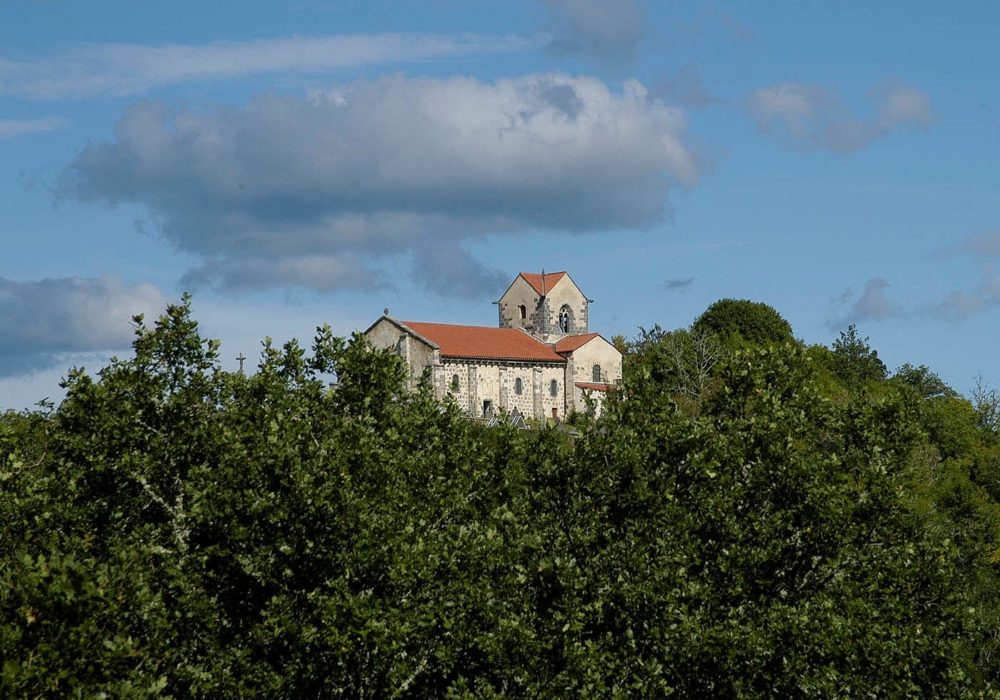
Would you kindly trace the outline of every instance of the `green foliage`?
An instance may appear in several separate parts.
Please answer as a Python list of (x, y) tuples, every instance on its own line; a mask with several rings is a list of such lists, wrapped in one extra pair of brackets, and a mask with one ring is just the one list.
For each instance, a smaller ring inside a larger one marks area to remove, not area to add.
[(621, 353), (624, 355), (629, 351), (629, 343), (626, 337), (620, 334), (617, 334), (612, 337), (611, 342), (614, 347)]
[(994, 435), (1000, 433), (1000, 391), (988, 386), (979, 375), (971, 392), (970, 398), (976, 412), (980, 427)]
[(695, 321), (691, 329), (694, 333), (706, 335), (716, 335), (729, 344), (739, 345), (743, 344), (760, 345), (788, 343), (795, 342), (791, 326), (774, 308), (764, 303), (734, 299), (721, 299), (710, 306)]
[[(966, 681), (960, 668), (947, 666), (971, 652), (962, 644), (974, 622), (962, 603), (953, 545), (925, 530), (899, 497), (905, 474), (901, 466), (917, 434), (908, 409), (898, 401), (880, 399), (841, 404), (825, 400), (812, 383), (813, 372), (800, 350), (781, 348), (736, 356), (722, 370), (723, 389), (706, 404), (704, 414), (685, 427), (677, 426), (669, 400), (650, 413), (633, 411), (631, 403), (656, 399), (640, 384), (629, 387), (634, 396), (617, 408), (632, 434), (610, 435), (603, 449), (641, 451), (647, 472), (629, 479), (630, 489), (643, 480), (646, 494), (667, 492), (666, 504), (648, 495), (635, 527), (658, 526), (660, 560), (651, 567), (674, 575), (661, 585), (678, 597), (665, 608), (645, 611), (635, 618), (670, 619), (687, 634), (669, 647), (684, 658), (673, 663), (691, 671), (671, 684), (685, 696), (772, 695), (777, 696), (958, 695)], [(615, 540), (632, 545), (636, 539), (632, 533), (615, 533)], [(650, 550), (639, 547), (636, 566)]]
[(997, 465), (1000, 461), (994, 433), (982, 421), (982, 414), (973, 403), (957, 395), (924, 366), (913, 370), (905, 364), (890, 381), (916, 409), (923, 436), (910, 459), (910, 478), (905, 491), (913, 509), (932, 531), (955, 545), (963, 584), (968, 589), (969, 605), (975, 609), (978, 620), (976, 635), (969, 647), (976, 660), (976, 668), (986, 682), (997, 683), (1000, 679), (1000, 641), (994, 632), (1000, 625), (1000, 607), (996, 594), (1000, 587), (1000, 506)]
[[(409, 394), (400, 358), (320, 328), (311, 351), (265, 342), (256, 374), (221, 371), (215, 344), (200, 338), (186, 299), (149, 328), (138, 319), (134, 357), (113, 362), (95, 378), (73, 371), (62, 406), (51, 412), (0, 416), (0, 694), (6, 697), (71, 696), (270, 697), (583, 696), (698, 697), (975, 696), (989, 691), (987, 666), (995, 660), (983, 629), (991, 613), (983, 586), (993, 585), (990, 481), (995, 454), (964, 435), (970, 417), (941, 398), (925, 407), (903, 392), (863, 393), (851, 401), (829, 400), (809, 352), (791, 344), (718, 355), (693, 411), (679, 407), (679, 381), (698, 356), (696, 334), (650, 331), (600, 421), (584, 420), (575, 439), (556, 429), (488, 428), (433, 398), (428, 386)], [(962, 451), (980, 449), (975, 470), (984, 486), (970, 479)], [(942, 456), (948, 450), (949, 487), (939, 491)]]
[(715, 335), (703, 334), (681, 329), (669, 332), (663, 330), (658, 324), (649, 330), (641, 328), (638, 336), (630, 345), (625, 356), (623, 371), (633, 382), (642, 381), (648, 382), (648, 386), (658, 391), (667, 393), (689, 410), (696, 413), (702, 400), (715, 387), (714, 370), (727, 352)]
[(56, 550), (5, 561), (0, 580), (0, 646), (5, 652), (0, 684), (6, 697), (66, 696), (83, 690), (104, 692), (113, 697), (159, 696), (168, 684), (164, 658), (148, 647), (148, 641), (169, 625), (155, 579), (156, 553), (148, 551), (112, 551), (100, 558), (87, 555), (88, 541), (64, 542), (67, 551)]
[(971, 454), (980, 440), (980, 434), (977, 423), (977, 414), (969, 402), (961, 398), (940, 396), (932, 398), (921, 403), (923, 428), (928, 432), (928, 437), (944, 458), (957, 458)]
[(895, 383), (915, 393), (918, 398), (925, 399), (939, 397), (948, 397), (953, 398), (958, 396), (957, 392), (942, 381), (940, 377), (924, 364), (916, 367), (909, 363), (905, 363), (897, 369), (891, 379)]
[(833, 342), (829, 370), (846, 386), (851, 389), (857, 389), (873, 382), (880, 382), (886, 378), (888, 371), (875, 349), (871, 347), (868, 337), (861, 338), (855, 325), (851, 324), (846, 330), (841, 332), (838, 339)]

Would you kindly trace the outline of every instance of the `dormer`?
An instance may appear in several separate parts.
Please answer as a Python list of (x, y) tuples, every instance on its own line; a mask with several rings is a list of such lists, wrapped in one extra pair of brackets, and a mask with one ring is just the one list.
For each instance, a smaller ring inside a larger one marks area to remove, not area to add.
[(561, 271), (550, 273), (537, 273), (521, 272), (508, 287), (498, 302), (499, 324), (500, 328), (522, 328), (544, 342), (554, 342), (563, 336), (587, 333), (589, 329), (589, 301), (567, 272)]

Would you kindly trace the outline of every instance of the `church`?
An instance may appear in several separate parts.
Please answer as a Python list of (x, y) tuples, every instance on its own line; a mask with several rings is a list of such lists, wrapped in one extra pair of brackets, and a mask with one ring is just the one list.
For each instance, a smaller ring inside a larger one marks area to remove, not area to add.
[(501, 411), (536, 419), (557, 418), (587, 410), (589, 397), (599, 414), (605, 396), (622, 377), (622, 354), (601, 334), (589, 332), (589, 306), (591, 302), (567, 272), (539, 273), (522, 272), (513, 280), (498, 302), (499, 327), (476, 326), (397, 320), (387, 312), (364, 332), (373, 347), (395, 350), (408, 366), (407, 382), (413, 390), (427, 371), (436, 396), (442, 398), (450, 395), (471, 417), (488, 418)]

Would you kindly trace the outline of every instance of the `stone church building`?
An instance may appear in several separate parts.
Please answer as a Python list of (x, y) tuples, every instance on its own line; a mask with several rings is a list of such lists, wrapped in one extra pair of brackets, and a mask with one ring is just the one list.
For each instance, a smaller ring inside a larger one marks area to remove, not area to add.
[(499, 411), (518, 411), (522, 416), (540, 419), (587, 411), (586, 397), (593, 399), (599, 412), (606, 393), (622, 378), (622, 354), (600, 334), (589, 332), (589, 306), (590, 302), (567, 272), (541, 273), (521, 272), (498, 300), (499, 327), (487, 327), (397, 320), (386, 313), (364, 332), (373, 347), (396, 350), (409, 367), (408, 382), (413, 390), (426, 370), (439, 399), (449, 395), (473, 417), (488, 417)]

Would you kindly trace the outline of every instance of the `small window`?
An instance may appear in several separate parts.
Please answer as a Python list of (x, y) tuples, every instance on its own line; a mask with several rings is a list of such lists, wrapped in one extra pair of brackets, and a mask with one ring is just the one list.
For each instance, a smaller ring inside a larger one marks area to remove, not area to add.
[(523, 383), (521, 378), (516, 378), (514, 384), (514, 390), (516, 395), (521, 395), (523, 391)]
[(593, 381), (596, 382), (601, 382), (601, 368), (599, 364), (595, 364), (592, 369)]
[(552, 379), (550, 383), (550, 397), (558, 397), (558, 384), (557, 380)]
[(564, 333), (569, 333), (570, 325), (570, 310), (568, 305), (564, 305), (560, 310), (558, 320), (560, 331)]
[(520, 318), (521, 320), (525, 320), (527, 315), (527, 311), (526, 306), (522, 304), (518, 306)]
[(451, 381), (451, 390), (457, 392), (460, 390), (460, 380), (458, 374), (453, 374)]

